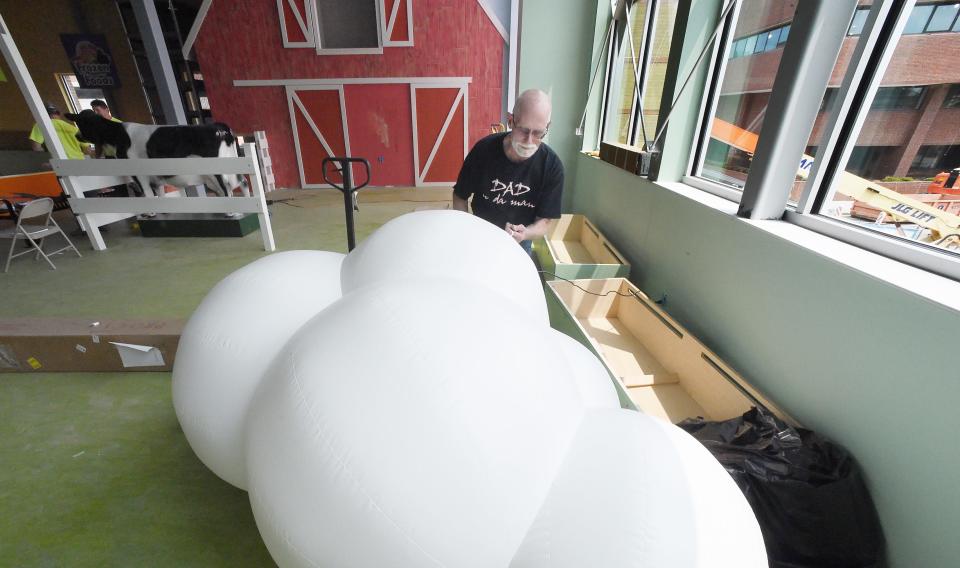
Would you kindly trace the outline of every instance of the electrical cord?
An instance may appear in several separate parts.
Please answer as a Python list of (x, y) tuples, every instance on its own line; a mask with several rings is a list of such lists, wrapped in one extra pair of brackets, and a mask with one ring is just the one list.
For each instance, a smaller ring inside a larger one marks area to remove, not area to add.
[[(616, 290), (610, 290), (603, 294), (590, 291), (580, 286), (575, 282), (566, 278), (557, 275), (548, 271), (542, 270), (538, 270), (538, 273), (549, 275), (564, 281), (585, 292), (585, 293), (601, 297), (605, 297), (611, 294), (615, 294), (624, 297), (632, 297), (638, 300), (643, 300), (637, 292), (632, 291), (628, 294), (623, 293)], [(666, 294), (659, 300), (655, 300), (655, 304), (663, 304), (666, 300)]]

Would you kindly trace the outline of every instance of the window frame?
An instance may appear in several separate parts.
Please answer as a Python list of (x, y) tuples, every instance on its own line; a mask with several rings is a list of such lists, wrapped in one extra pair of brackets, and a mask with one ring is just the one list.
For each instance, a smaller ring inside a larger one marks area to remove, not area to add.
[(820, 214), (823, 204), (831, 202), (836, 192), (839, 178), (849, 159), (897, 45), (904, 35), (903, 31), (916, 0), (906, 0), (898, 6), (892, 0), (878, 0), (872, 7), (839, 93), (836, 107), (818, 149), (815, 163), (796, 207), (785, 209), (783, 217), (785, 221), (947, 278), (960, 280), (960, 257), (927, 244), (899, 238), (866, 229)]
[[(686, 184), (740, 204), (738, 216), (754, 219), (780, 219), (942, 276), (960, 280), (960, 260), (955, 252), (936, 248), (931, 244), (903, 239), (862, 228), (828, 216), (826, 209), (837, 189), (839, 178), (850, 158), (894, 51), (903, 36), (902, 30), (917, 1), (878, 0), (870, 9), (842, 84), (835, 96), (827, 123), (831, 125), (825, 132), (817, 149), (815, 162), (796, 207), (788, 203), (789, 188), (777, 176), (790, 167), (788, 158), (774, 155), (762, 169), (771, 171), (758, 172), (761, 149), (797, 143), (786, 133), (803, 129), (784, 129), (782, 125), (768, 124), (771, 114), (780, 114), (788, 108), (794, 113), (803, 103), (783, 103), (801, 91), (820, 94), (815, 103), (818, 110), (836, 59), (821, 59), (816, 63), (825, 73), (821, 92), (796, 83), (796, 62), (789, 59), (809, 61), (810, 55), (824, 39), (819, 29), (815, 39), (811, 34), (811, 23), (793, 19), (789, 42), (798, 43), (791, 55), (785, 52), (778, 74), (787, 69), (788, 76), (775, 78), (764, 126), (761, 130), (753, 163), (743, 191), (693, 175), (702, 169), (710, 136), (709, 123), (716, 112), (717, 96), (734, 41), (728, 35), (735, 29), (740, 6), (733, 10), (724, 23), (725, 29), (715, 47), (707, 85), (701, 98), (701, 109), (697, 132), (691, 145), (691, 159), (682, 181)], [(831, 39), (842, 44), (856, 11), (855, 2), (848, 22), (836, 26)], [(841, 14), (843, 6), (838, 3), (827, 8)], [(809, 133), (807, 129), (802, 145), (806, 145)], [(775, 98), (780, 98), (780, 107), (774, 107)], [(773, 156), (776, 150), (767, 150)]]
[[(661, 6), (661, 0), (627, 0), (628, 15), (625, 20), (616, 22), (608, 40), (606, 73), (603, 85), (597, 147), (603, 142), (619, 141), (619, 134), (612, 131), (621, 124), (617, 119), (624, 69), (624, 57), (631, 52), (630, 35), (627, 30), (630, 25), (630, 18), (639, 3), (646, 3), (646, 9), (639, 49), (636, 59), (640, 62), (636, 72), (635, 82), (639, 87), (640, 96), (636, 95), (638, 88), (634, 89), (630, 109), (626, 115), (627, 125), (627, 137), (624, 144), (636, 146), (643, 144), (640, 120), (642, 112), (641, 97), (646, 97), (650, 75), (649, 68), (656, 37), (656, 24)], [(647, 132), (648, 140), (652, 143), (655, 132)]]
[[(701, 171), (705, 160), (710, 137), (708, 123), (712, 122), (719, 102), (719, 93), (728, 63), (731, 59), (729, 55), (743, 0), (736, 0), (737, 4), (731, 9), (724, 20), (718, 23), (719, 32), (713, 44), (709, 61), (711, 70), (707, 78), (707, 85), (702, 97), (697, 121), (698, 127), (686, 169), (686, 174), (682, 179), (683, 183), (725, 199), (739, 203), (743, 191), (734, 188), (694, 174)], [(753, 36), (747, 36), (744, 40)]]
[[(743, 0), (726, 13), (727, 1), (717, 0), (717, 8), (723, 20), (703, 25), (716, 26), (716, 38), (698, 57), (691, 52), (688, 61), (696, 60), (692, 69), (681, 68), (683, 59), (672, 52), (685, 49), (710, 29), (685, 30), (683, 39), (673, 38), (670, 58), (676, 62), (666, 89), (676, 104), (682, 95), (675, 92), (695, 75), (701, 92), (685, 104), (691, 117), (674, 133), (667, 132), (663, 153), (685, 152), (686, 156), (679, 161), (672, 159), (663, 180), (658, 168), (650, 175), (650, 181), (669, 185), (673, 180), (723, 199), (715, 203), (737, 204), (737, 216), (752, 220), (776, 220), (800, 227), (836, 241), (857, 247), (936, 275), (960, 281), (960, 255), (956, 252), (870, 230), (830, 216), (829, 207), (853, 151), (894, 52), (904, 35), (903, 29), (918, 0), (876, 0), (869, 9), (840, 86), (836, 90), (822, 135), (815, 150), (815, 160), (796, 205), (788, 200), (800, 156), (806, 152), (809, 136), (842, 46), (858, 10), (856, 0), (804, 4), (802, 18), (796, 14), (789, 24), (787, 44), (773, 87), (764, 126), (760, 130), (754, 162), (743, 191), (691, 175), (701, 170), (709, 137), (709, 122), (717, 111), (719, 89), (732, 52), (744, 38), (733, 39)], [(768, 152), (762, 176), (756, 169), (761, 150)], [(797, 112), (810, 120), (803, 128), (797, 118), (783, 117)], [(668, 118), (674, 106), (662, 105), (660, 120)], [(608, 45), (608, 74), (616, 63), (609, 60), (611, 52)], [(769, 150), (779, 146), (790, 146), (791, 151)], [(804, 139), (798, 140), (790, 133), (802, 131)], [(786, 184), (782, 173), (791, 168)], [(599, 105), (608, 104), (606, 92)], [(816, 67), (813, 74), (801, 67)], [(732, 215), (728, 206), (716, 205)], [(782, 45), (782, 31), (776, 45)], [(796, 145), (796, 156), (790, 155)]]
[(317, 0), (308, 0), (313, 23), (315, 50), (318, 55), (356, 55), (383, 54), (385, 40), (383, 24), (384, 0), (367, 0), (374, 4), (375, 13), (374, 18), (376, 26), (377, 47), (337, 48), (327, 48), (323, 47), (321, 39), (321, 20), (319, 12), (316, 6)]
[[(107, 100), (107, 94), (103, 89), (95, 88), (84, 89), (78, 86), (74, 87), (70, 82), (70, 77), (80, 85), (74, 73), (55, 73), (56, 80), (63, 96), (69, 108), (70, 112), (78, 113), (84, 110), (80, 100), (93, 100), (98, 99), (103, 100)], [(99, 91), (98, 95), (91, 97), (80, 97), (81, 90), (94, 91)]]

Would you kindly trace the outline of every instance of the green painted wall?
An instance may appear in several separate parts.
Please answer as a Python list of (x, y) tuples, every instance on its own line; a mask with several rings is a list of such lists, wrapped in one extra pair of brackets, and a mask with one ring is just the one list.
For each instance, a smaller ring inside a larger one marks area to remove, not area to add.
[[(567, 194), (572, 210), (589, 216), (633, 264), (632, 279), (651, 297), (667, 296), (666, 309), (753, 383), (804, 424), (847, 446), (862, 464), (883, 522), (893, 567), (952, 566), (960, 555), (960, 541), (954, 534), (960, 526), (960, 457), (955, 439), (960, 423), (955, 407), (960, 398), (960, 362), (956, 356), (960, 314), (774, 236), (742, 220), (583, 155), (570, 137), (562, 135), (579, 121), (589, 68), (588, 55), (574, 53), (576, 48), (590, 49), (596, 21), (579, 0), (524, 1), (521, 86), (553, 86), (555, 94), (580, 97), (575, 104), (556, 101), (550, 143), (560, 151), (570, 174)], [(676, 173), (686, 159), (671, 152), (669, 169)], [(678, 124), (692, 122), (689, 108), (679, 117)]]
[(571, 208), (576, 162), (574, 158), (581, 149), (582, 139), (574, 133), (585, 105), (591, 64), (592, 46), (594, 39), (593, 27), (597, 17), (597, 5), (590, 2), (563, 0), (523, 0), (522, 5), (520, 35), (519, 92), (531, 88), (538, 88), (550, 93), (553, 105), (552, 123), (546, 143), (560, 155), (565, 167), (564, 211)]

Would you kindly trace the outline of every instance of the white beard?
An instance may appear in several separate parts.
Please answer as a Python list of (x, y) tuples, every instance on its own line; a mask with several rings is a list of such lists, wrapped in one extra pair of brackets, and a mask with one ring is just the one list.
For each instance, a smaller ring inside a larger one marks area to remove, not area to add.
[(533, 156), (536, 152), (539, 146), (540, 145), (534, 144), (523, 144), (513, 140), (511, 140), (511, 144), (515, 153), (525, 160)]

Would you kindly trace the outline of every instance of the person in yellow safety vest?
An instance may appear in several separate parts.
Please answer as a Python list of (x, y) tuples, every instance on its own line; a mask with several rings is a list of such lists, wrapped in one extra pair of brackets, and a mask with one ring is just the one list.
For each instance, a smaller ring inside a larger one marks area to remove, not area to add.
[[(60, 111), (55, 105), (47, 103), (46, 108), (55, 129), (69, 159), (84, 159), (86, 155), (93, 156), (94, 150), (91, 145), (81, 142), (75, 137), (80, 131), (75, 125), (65, 120)], [(43, 151), (44, 137), (38, 125), (34, 124), (29, 136), (33, 150), (38, 151)]]

